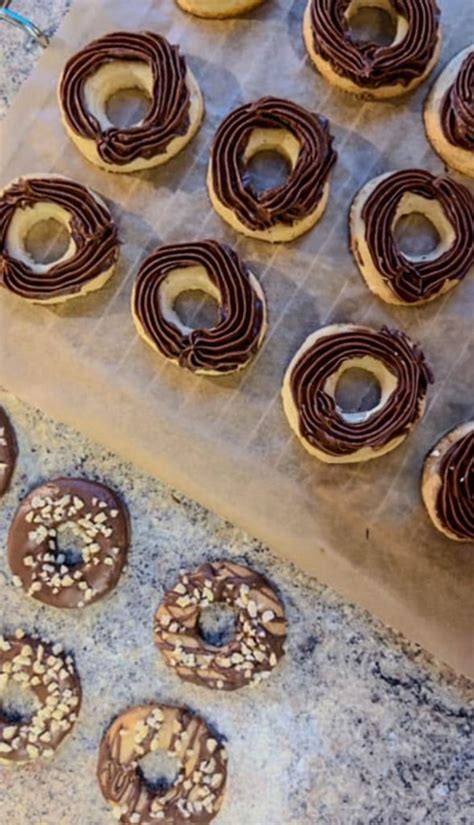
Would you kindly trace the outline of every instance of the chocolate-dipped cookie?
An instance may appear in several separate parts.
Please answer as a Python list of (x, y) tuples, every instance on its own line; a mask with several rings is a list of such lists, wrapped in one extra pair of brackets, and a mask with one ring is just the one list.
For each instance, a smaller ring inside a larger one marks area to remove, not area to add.
[[(82, 608), (93, 603), (111, 591), (117, 584), (126, 562), (130, 538), (129, 519), (125, 506), (115, 492), (98, 482), (80, 478), (57, 478), (35, 488), (20, 504), (11, 523), (8, 539), (8, 559), (15, 585), (22, 588), (33, 598), (57, 608)], [(80, 557), (68, 563), (67, 554), (58, 547), (59, 541), (64, 538), (73, 543)]]
[[(150, 825), (157, 822), (167, 825), (208, 825), (215, 817), (223, 804), (227, 775), (227, 753), (203, 719), (183, 708), (154, 703), (131, 708), (115, 719), (103, 737), (100, 747), (97, 768), (97, 776), (103, 796), (112, 807), (114, 816), (122, 825)], [(147, 755), (161, 750), (178, 759), (179, 773), (171, 786), (161, 792), (149, 786), (140, 770), (140, 760)]]
[[(284, 607), (277, 593), (265, 577), (241, 565), (224, 561), (204, 564), (195, 571), (182, 574), (173, 588), (166, 593), (155, 617), (155, 640), (166, 662), (181, 678), (199, 685), (220, 690), (232, 691), (267, 678), (283, 656), (287, 627)], [(213, 604), (223, 604), (237, 611), (235, 634), (228, 644), (218, 647), (206, 642), (201, 635), (199, 624), (201, 611)]]
[(4, 495), (9, 486), (16, 462), (18, 453), (15, 433), (10, 420), (5, 410), (0, 405), (0, 497)]
[(11, 719), (4, 711), (0, 711), (0, 763), (16, 766), (32, 762), (42, 757), (53, 757), (58, 747), (74, 726), (81, 705), (81, 686), (72, 656), (64, 652), (61, 644), (50, 644), (19, 629), (13, 635), (0, 635), (0, 690), (6, 690), (10, 682), (31, 690), (36, 700), (36, 706), (29, 720)]

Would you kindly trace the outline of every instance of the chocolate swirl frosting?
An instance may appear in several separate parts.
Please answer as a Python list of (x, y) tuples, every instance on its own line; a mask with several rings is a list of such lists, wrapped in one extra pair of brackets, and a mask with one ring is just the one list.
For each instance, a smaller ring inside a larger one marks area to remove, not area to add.
[[(266, 230), (279, 223), (290, 225), (301, 220), (315, 211), (322, 197), (329, 173), (336, 161), (337, 155), (332, 147), (333, 139), (329, 132), (329, 123), (324, 117), (310, 112), (289, 100), (272, 97), (265, 97), (255, 102), (241, 106), (226, 117), (215, 134), (211, 155), (212, 184), (219, 201), (234, 212), (243, 224), (253, 230)], [(283, 129), (291, 133), (299, 141), (300, 148), (296, 162), (286, 182), (259, 194), (253, 191), (246, 177), (244, 155), (252, 133), (256, 129)]]
[(425, 72), (434, 56), (438, 40), (440, 12), (434, 0), (390, 0), (394, 12), (405, 19), (407, 31), (400, 41), (385, 46), (359, 41), (350, 33), (350, 24), (346, 15), (352, 0), (311, 0), (309, 10), (315, 52), (331, 65), (336, 73), (349, 79), (358, 86), (370, 89), (399, 84), (408, 86)]
[[(461, 281), (467, 274), (474, 260), (473, 198), (466, 188), (448, 177), (437, 177), (424, 170), (412, 169), (394, 173), (381, 181), (369, 196), (362, 210), (362, 217), (365, 224), (365, 238), (369, 251), (377, 269), (391, 290), (405, 303), (413, 303), (436, 295), (447, 281)], [(414, 261), (404, 255), (394, 237), (394, 223), (398, 207), (403, 196), (408, 193), (415, 194), (429, 200), (437, 200), (442, 207), (454, 230), (455, 238), (450, 248), (434, 259)]]
[[(329, 334), (316, 340), (306, 351), (291, 370), (290, 385), (294, 402), (298, 410), (301, 435), (314, 447), (334, 456), (347, 456), (365, 447), (380, 448), (399, 436), (406, 434), (422, 414), (427, 389), (433, 378), (422, 352), (402, 331), (389, 329), (383, 326), (380, 332), (367, 327), (352, 326), (334, 334)], [(324, 390), (326, 382), (347, 360), (369, 357), (379, 360), (396, 378), (396, 387), (382, 408), (373, 413), (368, 413), (364, 421), (348, 422), (338, 409), (334, 398)]]
[[(79, 136), (95, 141), (99, 155), (106, 163), (120, 165), (132, 162), (138, 158), (149, 158), (166, 151), (168, 144), (176, 137), (187, 133), (189, 126), (190, 93), (186, 81), (186, 63), (177, 46), (172, 46), (164, 37), (152, 32), (131, 33), (115, 32), (95, 40), (70, 58), (65, 67), (60, 83), (59, 92), (64, 114), (71, 129)], [(104, 65), (118, 61), (138, 61), (148, 64), (154, 81), (150, 109), (140, 124), (124, 128), (113, 127), (103, 131), (95, 116), (87, 110), (84, 95), (85, 82)]]
[[(265, 304), (252, 285), (249, 271), (232, 249), (213, 240), (200, 242), (163, 246), (147, 258), (139, 270), (134, 288), (133, 305), (134, 313), (155, 347), (166, 357), (193, 371), (199, 370), (222, 372), (231, 372), (244, 365), (256, 352), (264, 332), (265, 316)], [(173, 270), (197, 266), (203, 267), (212, 283), (220, 293), (219, 319), (213, 327), (193, 330), (186, 334), (164, 315), (160, 299), (160, 289)]]
[(457, 440), (446, 452), (441, 462), (439, 472), (441, 483), (436, 502), (436, 509), (439, 519), (446, 528), (460, 539), (474, 541), (474, 430)]
[[(109, 270), (116, 262), (118, 255), (118, 245), (117, 232), (110, 213), (104, 204), (95, 197), (89, 189), (69, 179), (53, 175), (46, 177), (36, 177), (22, 178), (8, 186), (0, 198), (0, 285), (19, 296), (39, 302), (78, 293), (90, 282)], [(55, 204), (66, 210), (71, 215), (69, 230), (76, 247), (73, 255), (48, 267), (47, 272), (36, 272), (34, 267), (10, 255), (8, 247), (8, 231), (15, 212), (19, 209), (26, 209), (45, 202)]]
[(455, 81), (446, 93), (442, 102), (440, 115), (443, 132), (450, 143), (461, 148), (474, 152), (474, 50), (463, 60)]

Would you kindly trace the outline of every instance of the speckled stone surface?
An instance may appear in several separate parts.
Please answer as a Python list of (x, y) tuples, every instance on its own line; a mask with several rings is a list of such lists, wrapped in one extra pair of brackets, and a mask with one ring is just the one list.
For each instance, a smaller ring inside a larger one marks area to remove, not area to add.
[[(178, 493), (1, 391), (0, 402), (9, 412), (17, 430), (20, 458), (11, 489), (0, 502), (0, 628), (6, 632), (21, 624), (63, 644), (75, 654), (85, 697), (77, 726), (53, 761), (16, 770), (0, 769), (0, 821), (15, 825), (101, 825), (114, 822), (94, 779), (99, 738), (113, 716), (133, 703), (154, 700), (185, 704), (199, 712), (227, 739), (230, 775), (225, 804), (215, 822), (224, 825), (394, 825), (426, 822), (430, 825), (465, 825), (473, 821), (471, 737), (473, 733), (472, 691), (466, 681), (445, 670), (414, 645), (408, 645), (364, 613), (277, 558), (251, 538)], [(287, 657), (267, 683), (224, 696), (180, 681), (163, 663), (152, 641), (152, 616), (166, 587), (174, 582), (178, 569), (225, 556), (248, 564), (267, 574), (280, 590), (286, 604), (290, 626)], [(35, 484), (57, 474), (83, 474), (102, 481), (121, 491), (130, 509), (133, 534), (129, 570), (112, 596), (83, 611), (60, 612), (34, 601), (13, 586), (6, 560), (6, 535), (17, 501)], [(3, 109), (33, 65), (40, 48), (29, 44), (21, 33), (0, 24), (1, 65), (0, 94)], [(14, 6), (51, 32), (69, 6), (69, 0), (17, 0)]]

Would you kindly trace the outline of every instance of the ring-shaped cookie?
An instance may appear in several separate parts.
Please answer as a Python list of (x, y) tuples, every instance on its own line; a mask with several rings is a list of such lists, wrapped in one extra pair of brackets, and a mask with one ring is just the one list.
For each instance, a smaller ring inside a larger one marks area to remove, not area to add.
[[(97, 774), (102, 794), (108, 803), (112, 805), (115, 818), (123, 825), (148, 825), (155, 822), (165, 825), (206, 825), (213, 820), (222, 806), (227, 778), (227, 756), (224, 746), (219, 742), (204, 720), (184, 708), (154, 703), (131, 708), (115, 719), (103, 737), (99, 751)], [(180, 762), (180, 770), (173, 784), (166, 791), (158, 792), (149, 787), (140, 771), (139, 762), (145, 755), (161, 750), (166, 751)]]
[[(70, 58), (65, 67), (59, 83), (58, 93), (64, 126), (75, 145), (89, 161), (108, 171), (119, 173), (131, 172), (163, 164), (183, 149), (199, 128), (203, 115), (203, 100), (198, 84), (177, 46), (173, 46), (161, 35), (151, 32), (115, 32), (94, 40)], [(110, 120), (107, 113), (107, 101), (116, 92), (139, 87), (150, 99), (150, 108), (141, 121), (128, 127), (116, 127)]]
[[(418, 86), (430, 73), (436, 64), (440, 53), (441, 39), (439, 24), (440, 13), (435, 0), (309, 0), (304, 17), (303, 33), (307, 51), (317, 70), (331, 83), (343, 91), (368, 98), (390, 98), (406, 94)], [(388, 45), (362, 42), (350, 34), (350, 20), (361, 8), (375, 7), (386, 11), (397, 27), (393, 42)]]
[(4, 495), (10, 484), (11, 479), (15, 466), (18, 453), (16, 437), (12, 424), (4, 409), (0, 405), (0, 497)]
[[(114, 273), (119, 247), (116, 228), (108, 207), (96, 193), (71, 179), (59, 175), (41, 174), (24, 176), (10, 183), (0, 194), (0, 286), (30, 302), (45, 303), (59, 303), (101, 288)], [(69, 246), (59, 260), (40, 264), (32, 258), (26, 247), (27, 235), (35, 225), (53, 218), (65, 227), (69, 236)]]
[[(347, 324), (336, 324), (323, 328), (309, 336), (292, 360), (286, 372), (282, 389), (283, 405), (289, 424), (307, 451), (325, 463), (345, 463), (369, 460), (389, 452), (401, 444), (424, 413), (427, 389), (433, 378), (422, 352), (402, 331), (383, 328), (379, 331), (366, 326)], [(375, 407), (367, 411), (346, 412), (339, 408), (335, 398), (338, 381), (345, 372), (353, 368), (363, 369), (373, 374), (380, 384), (380, 400)]]
[[(230, 247), (211, 240), (164, 246), (150, 255), (140, 267), (132, 293), (132, 313), (138, 332), (151, 347), (174, 363), (200, 374), (217, 375), (228, 373), (241, 369), (253, 358), (263, 340), (267, 326), (266, 304), (263, 290), (254, 275)], [(202, 290), (218, 302), (218, 321), (211, 328), (191, 329), (181, 321), (174, 308), (178, 295), (191, 290)]]
[[(351, 246), (354, 258), (370, 290), (388, 303), (413, 306), (431, 301), (453, 288), (466, 277), (474, 261), (474, 202), (470, 193), (464, 186), (445, 176), (435, 176), (424, 170), (410, 169), (385, 174), (368, 182), (355, 198), (351, 211)], [(394, 236), (395, 225), (404, 215), (420, 213), (433, 224), (439, 234), (439, 242), (433, 250), (421, 255), (409, 255), (402, 252)]]
[[(284, 606), (271, 584), (265, 577), (241, 565), (224, 562), (206, 563), (193, 572), (183, 573), (174, 587), (166, 593), (155, 617), (155, 641), (168, 665), (182, 678), (199, 685), (220, 690), (232, 691), (267, 678), (283, 656), (287, 629)], [(201, 610), (215, 604), (222, 604), (237, 610), (235, 635), (227, 644), (217, 648), (202, 639), (199, 624)]]
[(435, 527), (450, 539), (461, 542), (474, 543), (474, 420), (460, 425), (446, 435), (439, 441), (426, 458), (423, 469), (421, 489), (424, 502), (428, 513)]
[(424, 111), (424, 119), (427, 136), (436, 152), (448, 166), (470, 177), (474, 176), (474, 46), (471, 45), (455, 56), (437, 79), (426, 101)]
[(60, 644), (50, 644), (19, 629), (12, 635), (0, 635), (0, 687), (3, 692), (11, 682), (21, 687), (30, 689), (38, 703), (29, 720), (13, 720), (0, 711), (0, 763), (13, 766), (28, 763), (42, 757), (52, 757), (60, 744), (74, 726), (81, 705), (81, 690), (79, 678), (72, 657), (64, 652)]
[[(128, 514), (123, 503), (114, 491), (100, 483), (82, 478), (57, 478), (33, 489), (20, 504), (11, 523), (8, 539), (8, 558), (15, 586), (21, 587), (33, 598), (57, 608), (81, 608), (93, 603), (109, 593), (117, 584), (126, 562), (130, 537)], [(58, 548), (58, 541), (63, 537), (72, 542), (80, 557), (67, 564), (67, 555)]]
[(216, 19), (234, 17), (238, 16), (254, 9), (261, 5), (266, 0), (176, 0), (177, 4), (185, 11), (199, 17)]
[[(248, 236), (272, 242), (290, 241), (312, 228), (324, 212), (329, 193), (329, 174), (338, 157), (332, 146), (333, 141), (327, 120), (321, 116), (310, 112), (292, 101), (271, 97), (265, 97), (255, 102), (241, 106), (226, 117), (216, 132), (212, 146), (208, 177), (208, 189), (212, 205), (219, 215), (236, 230)], [(246, 180), (246, 165), (253, 156), (262, 151), (276, 151), (288, 159), (291, 169), (287, 182), (259, 193), (255, 192)]]

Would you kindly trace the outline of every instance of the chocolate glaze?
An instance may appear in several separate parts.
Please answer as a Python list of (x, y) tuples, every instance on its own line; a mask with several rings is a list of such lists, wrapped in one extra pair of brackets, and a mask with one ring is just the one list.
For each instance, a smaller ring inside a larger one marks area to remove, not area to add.
[[(287, 629), (284, 606), (272, 586), (265, 577), (243, 566), (227, 562), (205, 563), (194, 572), (183, 574), (174, 587), (166, 593), (155, 618), (155, 641), (168, 663), (182, 679), (207, 687), (231, 691), (267, 677), (283, 655)], [(202, 608), (216, 603), (225, 604), (237, 611), (235, 635), (228, 644), (216, 647), (204, 641), (200, 632), (199, 621)]]
[[(85, 285), (110, 269), (118, 258), (118, 242), (116, 229), (108, 209), (96, 200), (90, 190), (72, 180), (56, 176), (21, 179), (7, 187), (0, 198), (0, 285), (23, 298), (38, 301), (79, 293)], [(48, 267), (47, 273), (37, 273), (25, 263), (18, 260), (9, 254), (7, 243), (8, 228), (16, 210), (29, 208), (43, 201), (59, 205), (71, 214), (70, 233), (76, 245), (76, 252), (68, 259)]]
[(436, 512), (441, 522), (446, 528), (460, 539), (468, 541), (474, 541), (474, 430), (455, 441), (446, 452), (441, 462), (439, 470), (441, 485), (436, 501)]
[(446, 93), (442, 102), (440, 116), (443, 132), (450, 143), (461, 148), (474, 152), (474, 50), (463, 60), (455, 81)]
[(310, 0), (310, 19), (312, 30), (314, 51), (330, 64), (334, 71), (363, 89), (371, 89), (395, 85), (408, 86), (425, 72), (434, 56), (439, 36), (439, 26), (440, 12), (434, 0), (390, 0), (395, 13), (407, 19), (408, 32), (399, 43), (383, 46), (359, 41), (351, 35), (349, 23), (345, 14), (352, 0)]
[[(129, 543), (129, 524), (127, 511), (115, 492), (101, 484), (85, 479), (57, 478), (37, 487), (22, 501), (12, 521), (8, 539), (8, 559), (12, 573), (27, 593), (40, 601), (55, 607), (64, 608), (82, 607), (97, 601), (116, 586), (126, 561)], [(65, 528), (78, 532), (74, 539), (83, 556), (82, 561), (70, 566), (57, 558), (61, 551), (57, 547), (58, 537)]]
[[(329, 132), (329, 124), (326, 118), (308, 111), (292, 101), (273, 97), (265, 97), (257, 101), (240, 107), (227, 116), (218, 129), (214, 139), (211, 154), (212, 185), (219, 201), (233, 212), (243, 224), (253, 230), (266, 230), (278, 224), (291, 225), (303, 219), (315, 211), (320, 201), (330, 172), (338, 157), (332, 146), (333, 139)], [(296, 163), (285, 183), (267, 190), (259, 194), (253, 191), (246, 177), (244, 156), (251, 134), (256, 129), (281, 129), (289, 131), (299, 141), (300, 149)]]
[[(226, 751), (202, 719), (184, 708), (155, 704), (134, 707), (120, 716), (112, 723), (101, 743), (97, 768), (97, 774), (102, 793), (108, 802), (121, 808), (122, 814), (119, 820), (122, 825), (150, 825), (156, 821), (169, 825), (207, 825), (217, 814), (222, 804), (227, 775)], [(149, 787), (142, 775), (138, 763), (143, 756), (158, 749), (163, 749), (176, 756), (181, 765), (177, 778), (170, 788), (160, 793)], [(134, 746), (125, 753), (124, 742), (130, 735)], [(134, 735), (140, 730), (138, 743)], [(157, 819), (156, 813), (162, 813), (164, 817)]]
[[(394, 173), (381, 181), (367, 199), (362, 211), (362, 218), (365, 224), (365, 239), (374, 264), (384, 280), (396, 296), (408, 304), (436, 295), (447, 281), (462, 281), (467, 274), (474, 261), (474, 228), (473, 217), (474, 201), (469, 191), (462, 185), (447, 177), (437, 177), (424, 170), (412, 169)], [(412, 261), (403, 254), (395, 240), (393, 231), (396, 212), (402, 197), (407, 193), (413, 193), (429, 200), (438, 200), (454, 230), (455, 240), (449, 249), (433, 260)]]
[[(166, 357), (178, 361), (181, 366), (191, 370), (210, 370), (224, 373), (235, 370), (246, 363), (256, 352), (260, 343), (265, 319), (265, 306), (252, 285), (247, 267), (230, 247), (211, 240), (201, 242), (163, 246), (157, 250), (144, 261), (137, 275), (134, 292), (134, 311), (144, 329), (160, 352)], [(164, 317), (160, 304), (160, 289), (167, 276), (175, 269), (202, 265), (220, 293), (219, 319), (214, 327), (193, 330), (186, 335), (174, 324)]]
[[(379, 450), (394, 439), (407, 433), (422, 414), (424, 401), (429, 383), (433, 383), (433, 377), (422, 352), (403, 332), (384, 327), (379, 331), (366, 327), (353, 327), (335, 334), (330, 334), (315, 341), (292, 368), (290, 380), (291, 393), (299, 415), (300, 434), (314, 447), (330, 455), (348, 456), (367, 446)], [(347, 360), (366, 356), (379, 360), (397, 378), (397, 386), (383, 408), (367, 417), (365, 421), (355, 423), (346, 421), (338, 410), (334, 398), (324, 390), (325, 383)]]
[[(190, 93), (186, 81), (186, 63), (177, 46), (173, 46), (161, 35), (151, 32), (132, 33), (115, 32), (96, 39), (70, 58), (65, 67), (60, 83), (59, 92), (64, 114), (71, 129), (79, 136), (95, 141), (99, 155), (108, 164), (123, 165), (140, 158), (150, 158), (165, 152), (169, 144), (174, 138), (186, 134), (189, 128)], [(87, 79), (96, 73), (101, 66), (117, 61), (139, 61), (149, 64), (153, 79), (153, 92), (149, 110), (141, 123), (127, 128), (112, 127), (103, 132), (95, 117), (87, 110), (84, 97), (84, 86)]]
[(31, 720), (11, 720), (0, 712), (0, 759), (13, 763), (24, 763), (43, 756), (50, 757), (75, 723), (81, 705), (81, 691), (79, 679), (71, 657), (63, 653), (61, 648), (25, 634), (21, 632), (14, 636), (0, 636), (0, 673), (8, 673), (7, 668), (15, 668), (16, 674), (21, 675), (21, 684), (31, 689), (39, 703), (39, 708), (33, 712)]
[(9, 418), (4, 409), (0, 406), (0, 497), (4, 495), (9, 486), (16, 462), (18, 452), (16, 439), (14, 430)]

